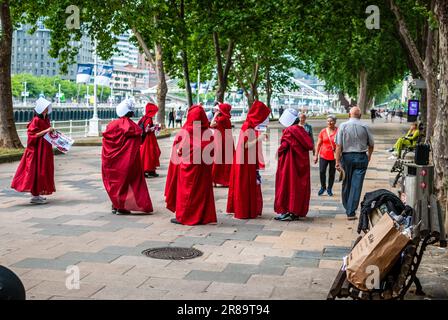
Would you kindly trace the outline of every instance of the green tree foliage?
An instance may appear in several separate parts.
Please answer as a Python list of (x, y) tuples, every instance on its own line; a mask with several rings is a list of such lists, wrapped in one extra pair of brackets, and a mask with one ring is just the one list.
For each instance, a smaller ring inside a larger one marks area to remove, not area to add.
[[(18, 74), (12, 76), (12, 91), (15, 98), (19, 99), (24, 88), (24, 82), (27, 82), (27, 90), (29, 93), (29, 98), (38, 98), (42, 93), (46, 98), (57, 99), (56, 96), (59, 90), (59, 83), (61, 86), (61, 92), (64, 96), (66, 100), (79, 101), (87, 94), (87, 86), (84, 84), (81, 85), (69, 80), (63, 80), (59, 77), (34, 76), (29, 74)], [(111, 93), (111, 89), (107, 87), (98, 86), (98, 96), (102, 91), (102, 101), (107, 101), (107, 100)], [(92, 85), (90, 85), (90, 94), (93, 93)]]

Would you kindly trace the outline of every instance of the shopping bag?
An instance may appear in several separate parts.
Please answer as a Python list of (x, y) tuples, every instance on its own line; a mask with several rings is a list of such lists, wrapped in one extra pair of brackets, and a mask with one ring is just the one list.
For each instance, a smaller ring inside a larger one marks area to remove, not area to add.
[(402, 251), (412, 238), (402, 233), (396, 226), (395, 222), (388, 214), (384, 214), (378, 222), (374, 226), (351, 251), (347, 258), (347, 264), (346, 268), (347, 278), (350, 283), (359, 289), (365, 291), (376, 289), (373, 284), (378, 284), (386, 277), (388, 273), (400, 256)]

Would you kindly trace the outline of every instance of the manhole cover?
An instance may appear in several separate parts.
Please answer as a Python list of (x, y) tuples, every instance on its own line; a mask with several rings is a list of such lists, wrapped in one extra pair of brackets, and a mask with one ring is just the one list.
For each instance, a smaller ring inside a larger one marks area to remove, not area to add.
[(202, 256), (202, 252), (198, 250), (193, 248), (175, 247), (163, 247), (161, 248), (147, 249), (141, 252), (145, 256), (157, 259), (174, 260), (179, 260), (190, 259)]

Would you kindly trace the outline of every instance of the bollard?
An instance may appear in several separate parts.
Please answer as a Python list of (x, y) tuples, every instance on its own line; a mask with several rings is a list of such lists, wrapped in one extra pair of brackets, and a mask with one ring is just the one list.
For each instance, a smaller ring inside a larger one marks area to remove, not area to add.
[(69, 122), (69, 136), (72, 137), (73, 120), (70, 119)]

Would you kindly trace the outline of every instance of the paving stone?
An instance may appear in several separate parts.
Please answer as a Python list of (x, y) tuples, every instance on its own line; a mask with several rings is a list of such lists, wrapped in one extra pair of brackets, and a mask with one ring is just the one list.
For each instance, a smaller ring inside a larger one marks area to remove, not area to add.
[(27, 258), (14, 264), (13, 267), (25, 268), (36, 269), (43, 269), (62, 270), (66, 270), (69, 265), (75, 265), (82, 261), (79, 259), (72, 259), (68, 260), (58, 259), (59, 260), (51, 259), (29, 258)]
[[(223, 244), (226, 240), (222, 238), (209, 235), (211, 236), (203, 237), (196, 237), (182, 236), (178, 238), (172, 243), (169, 245), (174, 246), (191, 247), (195, 245), (210, 245), (219, 246)], [(221, 236), (224, 233), (220, 233)]]
[(277, 266), (282, 267), (292, 267), (290, 266), (299, 267), (313, 267), (317, 268), (319, 263), (319, 259), (301, 258), (293, 258), (271, 257), (265, 257), (261, 263), (260, 262), (260, 266), (268, 266), (273, 267)]
[(240, 273), (255, 274), (283, 275), (281, 274), (283, 274), (286, 268), (281, 266), (280, 266), (258, 265), (260, 266), (255, 265), (239, 264), (229, 263), (225, 269), (224, 268), (224, 272)]
[(107, 263), (111, 262), (121, 256), (120, 254), (106, 253), (99, 253), (79, 252), (69, 252), (57, 258), (59, 260), (69, 260), (85, 262), (103, 262)]
[(320, 251), (311, 251), (299, 250), (301, 251), (296, 251), (293, 257), (295, 258), (310, 259), (321, 259), (322, 257), (322, 252)]
[(241, 283), (246, 283), (250, 276), (250, 274), (248, 273), (234, 272), (230, 272), (226, 270), (222, 272), (192, 270), (191, 272), (187, 274), (184, 278), (186, 280), (199, 280), (213, 282)]
[(210, 233), (209, 237), (226, 240), (245, 240), (250, 241), (255, 239), (258, 235), (256, 232), (248, 231), (242, 231), (240, 232), (236, 232), (232, 234), (221, 233), (215, 232), (217, 233)]

